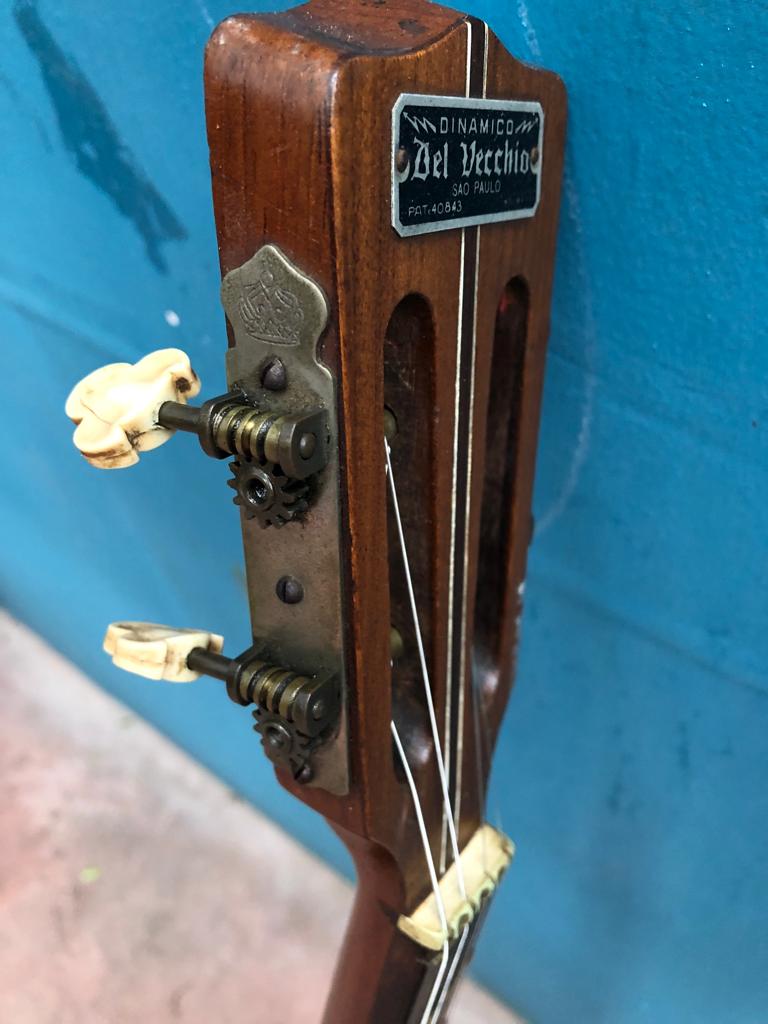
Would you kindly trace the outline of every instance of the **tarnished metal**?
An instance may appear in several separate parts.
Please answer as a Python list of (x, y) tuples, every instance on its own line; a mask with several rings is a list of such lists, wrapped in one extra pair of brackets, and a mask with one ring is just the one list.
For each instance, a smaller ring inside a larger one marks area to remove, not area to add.
[(277, 414), (269, 409), (257, 408), (245, 401), (243, 392), (235, 390), (227, 394), (211, 399), (198, 408), (174, 402), (164, 402), (157, 413), (157, 422), (165, 428), (196, 433), (205, 452), (216, 459), (230, 455), (241, 456), (260, 463), (272, 463), (280, 466), (284, 474), (292, 479), (303, 480), (320, 471), (327, 462), (329, 436), (325, 409)]
[[(342, 626), (338, 450), (335, 384), (330, 372), (316, 357), (316, 345), (327, 323), (327, 305), (321, 290), (273, 245), (266, 245), (242, 266), (226, 275), (222, 285), (222, 299), (236, 342), (227, 355), (228, 387), (244, 394), (251, 407), (274, 416), (296, 417), (321, 411), (325, 419), (327, 463), (313, 478), (311, 501), (301, 519), (278, 531), (261, 531), (257, 520), (242, 518), (246, 570), (253, 636), (259, 645), (260, 657), (272, 664), (295, 667), (296, 672), (317, 680), (333, 679), (341, 703), (335, 735), (311, 752), (312, 784), (338, 794), (348, 792), (348, 776)], [(286, 604), (275, 591), (279, 580), (289, 576), (301, 581), (304, 596), (300, 602)], [(273, 388), (276, 361), (280, 361), (279, 388)], [(277, 723), (273, 723), (277, 747), (280, 739)], [(267, 746), (266, 725), (260, 730)]]
[(277, 414), (270, 410), (259, 410), (234, 401), (229, 407), (221, 411), (212, 425), (213, 438), (218, 448), (232, 455), (241, 455), (261, 463), (267, 462), (279, 465), (286, 476), (300, 480), (320, 471), (327, 460), (328, 436), (326, 412), (322, 409), (298, 414)]
[(262, 527), (274, 526), (278, 528), (297, 519), (304, 514), (308, 506), (309, 485), (303, 481), (289, 479), (270, 463), (259, 465), (249, 460), (236, 460), (229, 464), (235, 477), (227, 482), (236, 492), (234, 503), (239, 505), (247, 519), (257, 519)]
[(204, 648), (194, 648), (187, 657), (187, 668), (195, 672), (211, 675), (225, 682), (228, 695), (232, 701), (242, 706), (254, 705), (255, 730), (261, 734), (265, 753), (279, 766), (290, 769), (295, 778), (306, 784), (314, 778), (313, 755), (332, 737), (337, 727), (340, 704), (339, 680), (335, 676), (324, 673), (308, 675), (264, 660), (262, 644), (255, 644), (238, 657), (230, 658)]
[[(289, 379), (293, 370), (286, 359), (289, 349), (294, 347), (305, 352), (310, 349), (314, 362), (314, 347), (327, 322), (327, 305), (321, 290), (311, 279), (292, 264), (276, 246), (268, 244), (264, 246), (246, 263), (226, 275), (222, 283), (221, 296), (226, 313), (236, 333), (270, 345), (269, 353), (260, 366), (261, 370), (276, 357), (283, 361)], [(235, 371), (235, 379), (242, 375)]]

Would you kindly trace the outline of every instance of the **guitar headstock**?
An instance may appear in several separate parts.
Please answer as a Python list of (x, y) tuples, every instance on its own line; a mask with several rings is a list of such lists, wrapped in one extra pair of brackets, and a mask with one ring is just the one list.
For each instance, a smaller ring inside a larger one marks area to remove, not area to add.
[[(515, 61), (482, 22), (425, 2), (316, 1), (281, 14), (232, 16), (216, 29), (207, 47), (205, 81), (213, 193), (229, 337), (227, 394), (191, 407), (196, 381), (173, 356), (154, 354), (163, 382), (152, 381), (140, 398), (112, 375), (106, 406), (116, 409), (106, 459), (116, 438), (131, 458), (180, 430), (196, 433), (206, 454), (232, 458), (231, 484), (241, 513), (254, 646), (234, 659), (221, 654), (221, 638), (198, 633), (152, 633), (139, 624), (117, 624), (109, 652), (158, 678), (205, 672), (225, 680), (230, 698), (253, 707), (265, 748), (286, 788), (325, 816), (348, 843), (387, 914), (414, 940), (429, 949), (429, 912), (437, 950), (460, 936), (510, 858), (509, 844), (482, 823), (485, 794), (499, 724), (509, 695), (531, 524), (530, 508), (555, 242), (565, 122), (565, 95), (559, 78)], [(434, 879), (449, 875), (459, 849), (466, 877), (445, 882), (442, 909)]]

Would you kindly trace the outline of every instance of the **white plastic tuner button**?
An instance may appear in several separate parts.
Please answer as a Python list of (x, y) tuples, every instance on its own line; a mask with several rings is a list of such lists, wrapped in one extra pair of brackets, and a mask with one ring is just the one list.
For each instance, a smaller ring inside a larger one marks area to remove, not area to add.
[(184, 629), (144, 622), (118, 622), (109, 624), (102, 647), (111, 657), (115, 665), (122, 669), (148, 678), (182, 683), (197, 680), (200, 674), (187, 668), (187, 659), (192, 649), (201, 648), (213, 654), (219, 654), (223, 646), (223, 637), (203, 630)]
[(189, 357), (179, 349), (169, 348), (152, 352), (135, 363), (113, 363), (96, 370), (81, 380), (70, 393), (65, 406), (66, 413), (77, 425), (73, 438), (74, 443), (88, 462), (97, 468), (108, 469), (128, 467), (139, 461), (139, 453), (158, 447), (172, 436), (173, 431), (159, 425), (157, 419), (160, 406), (167, 401), (185, 403), (200, 392), (200, 381), (191, 366)]

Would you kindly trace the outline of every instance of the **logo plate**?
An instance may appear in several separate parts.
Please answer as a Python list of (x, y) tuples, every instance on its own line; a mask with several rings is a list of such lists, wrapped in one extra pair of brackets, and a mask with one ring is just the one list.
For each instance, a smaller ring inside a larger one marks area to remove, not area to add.
[(540, 198), (544, 114), (539, 102), (494, 100), (412, 94), (401, 94), (392, 112), (392, 225), (403, 236), (534, 216)]

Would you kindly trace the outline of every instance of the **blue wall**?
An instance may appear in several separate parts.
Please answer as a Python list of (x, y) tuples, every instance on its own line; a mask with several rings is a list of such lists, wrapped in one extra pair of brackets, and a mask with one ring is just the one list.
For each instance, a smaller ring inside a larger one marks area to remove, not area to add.
[[(476, 975), (538, 1024), (756, 1023), (768, 1020), (768, 851), (766, 636), (766, 428), (768, 424), (765, 254), (766, 250), (765, 7), (756, 3), (680, 0), (676, 3), (489, 1), (465, 5), (488, 20), (514, 53), (559, 71), (569, 87), (571, 116), (559, 257), (536, 497), (537, 535), (531, 558), (519, 676), (495, 771), (490, 811), (519, 842), (519, 856), (495, 903), (475, 963)], [(4, 141), (0, 175), (0, 310), (7, 409), (2, 461), (2, 584), (7, 605), (118, 696), (143, 713), (314, 849), (341, 865), (346, 857), (323, 824), (283, 794), (257, 751), (245, 717), (210, 684), (175, 688), (142, 683), (113, 670), (99, 648), (106, 621), (123, 617), (201, 625), (224, 632), (231, 650), (246, 646), (248, 633), (237, 519), (222, 513), (222, 467), (200, 457), (193, 443), (174, 442), (128, 473), (96, 474), (75, 455), (61, 407), (69, 384), (97, 365), (175, 343), (190, 351), (209, 395), (223, 390), (223, 331), (202, 111), (201, 54), (210, 27), (232, 9), (229, 0), (144, 0), (131, 4), (13, 0), (0, 11), (0, 112)], [(12, 446), (10, 425), (28, 421), (29, 436)]]

